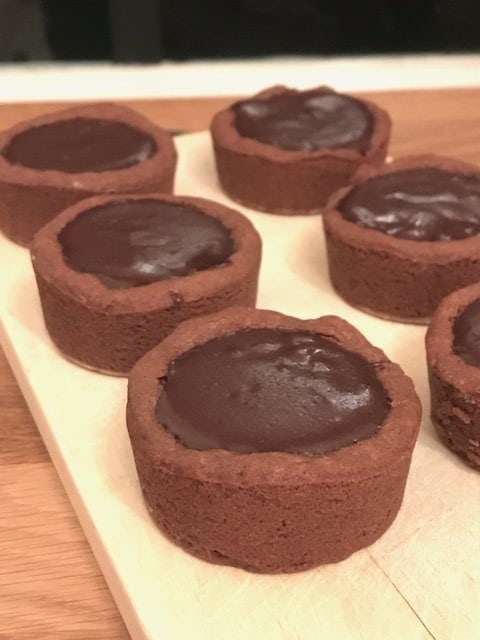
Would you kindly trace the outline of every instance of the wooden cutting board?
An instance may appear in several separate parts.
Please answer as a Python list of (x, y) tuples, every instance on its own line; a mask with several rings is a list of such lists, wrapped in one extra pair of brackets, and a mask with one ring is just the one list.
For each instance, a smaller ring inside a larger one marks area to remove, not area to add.
[[(0, 638), (17, 640), (30, 638), (78, 640), (104, 638), (124, 640), (127, 635), (114, 610), (58, 482), (11, 376), (2, 360), (0, 364), (0, 489), (3, 504), (0, 519)], [(480, 163), (480, 89), (374, 92), (368, 96), (389, 111), (394, 122), (391, 149), (393, 155), (432, 152), (455, 156), (467, 161)], [(423, 607), (431, 614), (421, 618), (435, 637), (479, 638), (478, 542), (471, 560), (469, 551), (463, 554), (463, 521), (452, 516), (447, 509), (440, 535), (432, 530), (432, 536), (445, 546), (439, 563), (429, 564), (414, 546), (410, 558), (398, 560), (398, 569), (414, 586), (418, 576), (411, 564), (417, 563), (425, 573), (426, 588), (417, 590)], [(131, 101), (130, 105), (162, 125), (176, 129), (201, 129), (207, 127), (212, 113), (232, 101), (227, 98)], [(376, 627), (379, 638), (385, 617), (380, 616), (380, 626), (375, 623), (375, 613), (389, 607), (383, 595), (366, 588), (363, 580), (361, 602), (346, 604), (342, 614), (353, 638), (371, 637), (371, 628)], [(320, 619), (323, 589), (316, 584), (298, 603), (299, 611), (306, 609), (311, 625), (306, 618), (297, 637), (287, 626), (268, 633), (268, 628), (258, 627), (270, 638), (302, 637), (334, 637), (328, 616)], [(467, 516), (467, 530), (478, 538), (478, 488), (468, 488), (477, 476), (469, 474), (466, 482), (451, 482)], [(0, 105), (0, 129), (20, 120), (57, 108), (62, 105), (32, 104)], [(383, 637), (409, 638), (393, 609)], [(126, 614), (123, 595), (114, 590), (119, 606), (135, 638), (134, 622)], [(221, 638), (237, 637), (234, 621), (217, 634)], [(357, 608), (367, 607), (368, 626), (358, 624)], [(347, 582), (358, 582), (362, 574), (354, 570), (347, 576)], [(265, 605), (285, 606), (273, 594)], [(465, 489), (476, 497), (473, 507), (463, 493)], [(335, 581), (329, 581), (326, 593), (335, 594)], [(104, 552), (94, 545), (104, 568)], [(168, 624), (156, 637), (167, 638)], [(443, 451), (442, 456), (454, 464), (453, 456)], [(157, 618), (164, 619), (164, 611), (157, 607)], [(461, 575), (452, 582), (447, 578), (450, 573)], [(438, 470), (439, 474), (449, 473), (444, 464)], [(181, 589), (174, 576), (170, 576), (173, 586)], [(437, 598), (437, 590), (446, 591), (443, 598)], [(65, 480), (65, 474), (57, 459), (57, 467)], [(10, 265), (8, 250), (3, 264)], [(77, 500), (73, 500), (77, 511), (82, 511)], [(73, 380), (66, 393), (73, 393)], [(443, 563), (450, 567), (445, 577)], [(252, 606), (254, 611), (260, 606), (256, 600)], [(323, 289), (315, 288), (317, 296)], [(333, 615), (338, 618), (338, 606)], [(266, 595), (257, 591), (258, 598)], [(182, 604), (181, 615), (186, 611)], [(291, 607), (284, 612), (291, 614)]]
[[(478, 580), (480, 573), (480, 475), (469, 469), (439, 444), (428, 421), (428, 404), (423, 345), (424, 328), (381, 321), (349, 308), (334, 294), (328, 282), (320, 218), (283, 218), (245, 211), (264, 237), (264, 260), (262, 268), (259, 305), (307, 318), (333, 312), (347, 318), (404, 367), (414, 380), (424, 403), (425, 419), (414, 457), (404, 505), (394, 525), (380, 541), (344, 562), (294, 576), (254, 576), (235, 569), (211, 566), (187, 555), (163, 538), (151, 523), (141, 500), (124, 425), (125, 381), (87, 372), (63, 360), (56, 352), (44, 330), (27, 253), (6, 240), (0, 240), (0, 262), (3, 276), (0, 286), (1, 331), (2, 344), (127, 625), (133, 638), (365, 638), (480, 638), (480, 601)], [(180, 161), (176, 192), (209, 197), (229, 203), (218, 191), (207, 134), (178, 138)], [(467, 134), (457, 126), (456, 135), (445, 122), (437, 127), (439, 138), (448, 134), (457, 146)], [(415, 140), (422, 139), (421, 126), (416, 136), (412, 108), (405, 114)], [(464, 160), (480, 152), (471, 144)], [(447, 105), (454, 104), (453, 96), (447, 92)], [(39, 500), (38, 507), (48, 512), (47, 506)], [(473, 111), (464, 121), (472, 125)]]

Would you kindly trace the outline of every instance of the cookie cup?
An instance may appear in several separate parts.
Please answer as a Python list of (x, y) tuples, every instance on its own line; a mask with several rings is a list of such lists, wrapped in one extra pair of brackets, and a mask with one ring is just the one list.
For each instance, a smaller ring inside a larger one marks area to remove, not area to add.
[(428, 323), (436, 307), (445, 296), (455, 290), (480, 280), (480, 236), (450, 241), (416, 241), (393, 237), (376, 230), (362, 227), (345, 219), (336, 207), (355, 186), (373, 177), (399, 171), (432, 167), (452, 172), (480, 176), (478, 167), (448, 158), (430, 155), (399, 159), (375, 171), (363, 167), (354, 178), (354, 186), (337, 192), (330, 201), (323, 218), (330, 278), (333, 286), (342, 298), (351, 305), (374, 315), (389, 319), (414, 323)]
[[(255, 572), (274, 573), (302, 571), (321, 564), (341, 561), (379, 538), (392, 523), (401, 505), (412, 453), (419, 427), (421, 407), (410, 379), (378, 349), (370, 345), (356, 329), (340, 318), (329, 316), (313, 320), (301, 320), (270, 311), (233, 308), (213, 315), (183, 323), (165, 340), (141, 359), (130, 372), (128, 388), (127, 423), (139, 478), (145, 501), (153, 519), (166, 535), (188, 552), (210, 562), (229, 565)], [(155, 409), (170, 362), (189, 349), (224, 334), (254, 328), (316, 332), (353, 352), (360, 354), (374, 366), (391, 402), (388, 417), (375, 436), (321, 456), (303, 455), (280, 452), (242, 453), (221, 449), (199, 451), (185, 447), (156, 420)]]
[(431, 418), (438, 434), (443, 443), (473, 467), (480, 469), (480, 368), (468, 364), (454, 352), (454, 324), (457, 317), (472, 303), (480, 298), (480, 284), (478, 283), (454, 292), (443, 300), (435, 312), (426, 335), (426, 348), (431, 400)]
[[(100, 103), (74, 107), (40, 116), (31, 120), (20, 123), (0, 134), (0, 230), (14, 242), (29, 246), (36, 232), (64, 209), (83, 199), (96, 195), (161, 192), (172, 193), (177, 156), (171, 135), (147, 119), (129, 108), (114, 104)], [(155, 141), (156, 151), (152, 156), (144, 161), (127, 168), (96, 172), (69, 173), (57, 170), (40, 170), (9, 162), (2, 152), (14, 137), (29, 129), (75, 118), (90, 118), (124, 123), (149, 135)]]
[[(369, 150), (365, 154), (353, 149), (344, 148), (309, 151), (295, 151), (285, 150), (241, 135), (235, 125), (235, 113), (231, 107), (221, 111), (215, 115), (210, 127), (218, 176), (222, 188), (231, 199), (251, 208), (278, 214), (290, 215), (313, 214), (322, 212), (329, 196), (339, 188), (348, 184), (356, 171), (364, 164), (376, 166), (382, 164), (385, 158), (390, 137), (391, 121), (386, 111), (369, 101), (360, 99), (373, 119), (373, 131)], [(253, 99), (266, 100), (277, 95), (300, 92), (283, 86), (274, 86), (255, 95)], [(310, 91), (324, 90), (335, 93), (330, 87), (318, 87)]]
[[(261, 257), (261, 240), (253, 225), (238, 212), (206, 199), (154, 194), (90, 198), (66, 210), (38, 232), (31, 247), (31, 255), (46, 327), (54, 343), (66, 358), (86, 367), (106, 373), (126, 375), (140, 357), (163, 339), (180, 323), (189, 318), (210, 313), (234, 305), (255, 306)], [(225, 264), (186, 276), (164, 280), (141, 286), (110, 290), (95, 276), (88, 273), (77, 272), (66, 263), (58, 236), (65, 226), (83, 212), (111, 202), (150, 199), (192, 207), (220, 221), (230, 233), (234, 242), (234, 251)]]

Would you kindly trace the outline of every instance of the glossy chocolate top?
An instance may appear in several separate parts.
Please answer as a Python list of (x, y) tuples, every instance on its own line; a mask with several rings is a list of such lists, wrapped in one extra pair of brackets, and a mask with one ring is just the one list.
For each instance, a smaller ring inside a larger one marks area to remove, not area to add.
[(63, 228), (58, 237), (67, 264), (74, 270), (93, 274), (106, 286), (113, 289), (139, 286), (162, 280), (189, 275), (201, 270), (224, 265), (234, 250), (234, 243), (228, 230), (216, 219), (190, 206), (150, 199), (112, 201), (81, 213)]
[(305, 92), (287, 92), (265, 99), (254, 99), (236, 103), (233, 107), (235, 114), (235, 126), (241, 135), (285, 150), (298, 151), (310, 151), (339, 147), (355, 149), (363, 153), (369, 149), (374, 120), (366, 107), (359, 101), (351, 97), (322, 90), (313, 90)]
[(127, 168), (142, 162), (153, 156), (157, 149), (155, 141), (150, 135), (124, 122), (91, 118), (76, 117), (71, 119), (59, 121), (30, 128), (13, 137), (9, 144), (3, 149), (2, 154), (10, 163), (40, 170), (56, 170), (68, 173), (93, 172), (100, 172)]
[(156, 408), (156, 419), (186, 447), (202, 450), (220, 448), (243, 453), (277, 451), (314, 455), (327, 453), (375, 435), (387, 416), (390, 406), (386, 392), (376, 376), (373, 366), (360, 356), (346, 350), (323, 336), (311, 332), (268, 329), (249, 329), (217, 337), (184, 353), (170, 364), (167, 374), (161, 381), (163, 389), (159, 396)]
[(465, 363), (473, 366), (480, 367), (480, 300), (476, 300), (465, 308), (465, 309), (455, 320), (453, 328), (454, 341), (453, 342), (453, 350)]
[(432, 167), (426, 167), (395, 172), (374, 177), (356, 186), (337, 206), (344, 218), (363, 227), (377, 230), (394, 237), (419, 241), (447, 241), (466, 238), (480, 234), (480, 175), (455, 173)]

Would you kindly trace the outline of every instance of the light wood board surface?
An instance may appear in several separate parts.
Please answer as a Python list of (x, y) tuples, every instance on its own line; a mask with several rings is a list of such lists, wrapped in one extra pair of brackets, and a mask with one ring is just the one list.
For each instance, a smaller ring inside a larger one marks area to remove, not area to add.
[[(380, 542), (343, 563), (294, 576), (258, 577), (233, 569), (214, 567), (189, 557), (162, 538), (150, 522), (141, 501), (124, 427), (123, 409), (125, 381), (86, 372), (62, 360), (53, 349), (43, 328), (26, 252), (3, 239), (0, 246), (1, 280), (2, 341), (38, 424), (133, 637), (137, 638), (251, 638), (306, 638), (474, 638), (479, 637), (480, 477), (440, 446), (429, 424), (423, 346), (424, 329), (376, 320), (347, 307), (331, 291), (326, 272), (320, 218), (287, 219), (252, 213), (250, 217), (266, 238), (259, 305), (306, 317), (334, 312), (347, 318), (403, 365), (415, 381), (427, 411), (401, 515)], [(0, 637), (126, 638), (126, 633), (107, 594), (16, 389), (4, 366), (0, 371), (2, 410), (1, 486), (3, 507), (1, 521)], [(391, 111), (395, 123), (392, 154), (433, 150), (477, 162), (480, 157), (480, 125), (480, 91), (443, 92), (373, 95)], [(176, 190), (226, 201), (218, 192), (206, 135), (178, 139), (181, 161)], [(138, 103), (140, 110), (174, 128), (192, 127), (194, 102), (172, 101), (168, 104)], [(5, 125), (33, 114), (29, 105), (0, 113)], [(198, 101), (198, 127), (205, 126), (208, 113), (222, 102)], [(49, 106), (35, 105), (36, 113)]]

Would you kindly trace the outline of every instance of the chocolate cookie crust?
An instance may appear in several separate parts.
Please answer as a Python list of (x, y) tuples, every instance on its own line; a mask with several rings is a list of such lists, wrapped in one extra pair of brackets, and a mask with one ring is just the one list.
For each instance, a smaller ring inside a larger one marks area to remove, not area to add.
[(332, 196), (324, 216), (324, 222), (330, 278), (337, 292), (350, 304), (375, 315), (407, 322), (426, 323), (443, 297), (455, 290), (480, 280), (480, 237), (476, 236), (462, 239), (447, 241), (419, 241), (390, 236), (376, 229), (365, 228), (346, 219), (338, 209), (339, 203), (354, 189), (356, 184), (363, 184), (372, 177), (419, 168), (436, 168), (449, 172), (480, 177), (478, 167), (445, 157), (426, 155), (400, 159), (375, 171), (365, 168), (359, 171), (354, 179), (354, 186), (349, 189), (341, 190)]
[[(13, 241), (25, 245), (29, 244), (39, 229), (64, 209), (83, 199), (97, 195), (128, 193), (172, 192), (176, 161), (176, 152), (170, 134), (129, 108), (113, 104), (93, 104), (75, 107), (41, 116), (19, 124), (0, 134), (0, 230)], [(41, 170), (10, 162), (3, 153), (15, 138), (31, 129), (74, 119), (91, 119), (124, 124), (150, 137), (154, 145), (151, 155), (144, 160), (126, 168), (101, 171), (83, 171), (79, 173), (49, 169)]]
[[(340, 561), (376, 540), (393, 522), (401, 503), (413, 448), (418, 433), (421, 409), (410, 379), (379, 350), (370, 345), (356, 329), (337, 317), (326, 317), (315, 320), (299, 320), (275, 312), (232, 308), (220, 313), (184, 323), (161, 344), (143, 357), (132, 370), (129, 379), (127, 423), (143, 494), (153, 518), (166, 534), (187, 551), (211, 562), (230, 565), (257, 572), (272, 573), (301, 571), (320, 564)], [(391, 403), (391, 409), (377, 435), (322, 456), (313, 456), (276, 452), (244, 454), (220, 449), (202, 451), (186, 448), (156, 421), (155, 407), (169, 363), (184, 352), (215, 337), (234, 331), (254, 328), (312, 331), (319, 334), (372, 362)]]
[(201, 270), (186, 276), (163, 280), (142, 286), (117, 289), (109, 288), (93, 275), (76, 271), (67, 264), (58, 237), (67, 224), (85, 211), (111, 203), (125, 200), (126, 196), (113, 196), (91, 198), (69, 208), (44, 227), (36, 236), (31, 248), (32, 262), (36, 277), (46, 326), (54, 343), (66, 357), (84, 366), (104, 372), (126, 375), (136, 360), (164, 338), (183, 320), (219, 310), (232, 305), (255, 306), (258, 276), (261, 256), (261, 239), (249, 221), (236, 211), (205, 199), (152, 194), (127, 196), (129, 200), (156, 200), (196, 209), (216, 219), (229, 231), (234, 243), (234, 250), (226, 264), (209, 269)]
[(475, 468), (480, 468), (480, 368), (467, 363), (455, 351), (455, 326), (464, 311), (472, 304), (480, 299), (480, 284), (476, 283), (452, 293), (443, 300), (436, 310), (426, 335), (426, 344), (431, 400), (431, 417), (438, 434), (444, 444)]
[[(222, 188), (232, 199), (252, 208), (279, 214), (306, 214), (321, 213), (329, 196), (336, 190), (348, 184), (356, 170), (364, 164), (376, 166), (382, 164), (386, 155), (391, 125), (389, 115), (376, 105), (363, 99), (359, 103), (365, 107), (372, 119), (372, 132), (368, 150), (362, 154), (358, 149), (346, 148), (324, 149), (313, 151), (295, 151), (282, 149), (241, 135), (235, 125), (235, 105), (216, 114), (211, 124), (211, 131), (218, 174)], [(255, 95), (252, 99), (263, 100), (282, 95), (300, 93), (296, 90), (281, 86), (274, 86)], [(328, 87), (318, 87), (303, 93), (336, 93)]]

